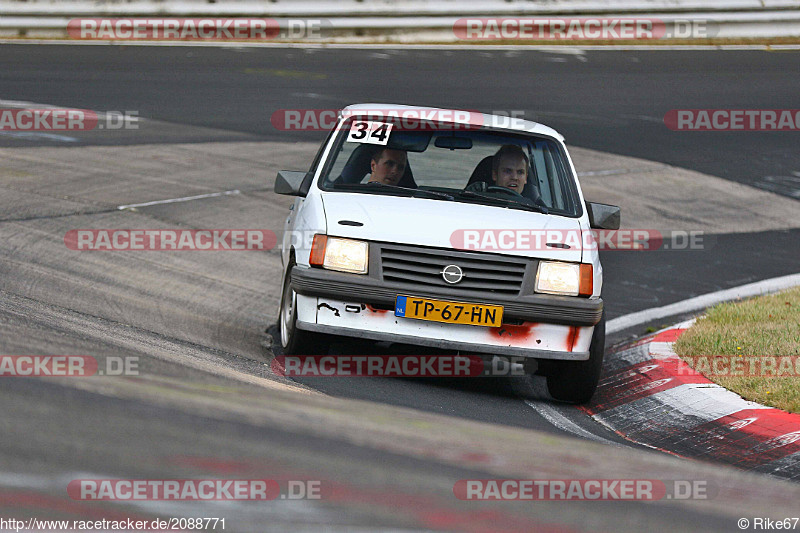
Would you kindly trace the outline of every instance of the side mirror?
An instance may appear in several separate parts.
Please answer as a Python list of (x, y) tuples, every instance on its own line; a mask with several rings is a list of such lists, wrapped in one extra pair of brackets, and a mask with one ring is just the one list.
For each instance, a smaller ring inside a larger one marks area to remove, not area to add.
[(300, 171), (294, 171), (280, 170), (277, 175), (274, 188), (275, 193), (284, 195), (303, 196), (307, 195), (312, 177), (309, 173)]
[(586, 202), (587, 211), (591, 228), (595, 229), (618, 230), (620, 227), (621, 212), (619, 207), (607, 204), (596, 203), (590, 202)]

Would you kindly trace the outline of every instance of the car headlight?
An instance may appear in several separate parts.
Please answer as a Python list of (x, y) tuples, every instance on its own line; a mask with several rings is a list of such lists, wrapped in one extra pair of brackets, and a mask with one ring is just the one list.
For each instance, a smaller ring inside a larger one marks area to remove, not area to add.
[(319, 234), (314, 236), (310, 260), (310, 265), (319, 266), (327, 269), (351, 273), (366, 274), (368, 270), (368, 243), (363, 241), (333, 237)]
[(557, 262), (541, 261), (538, 267), (535, 286), (535, 292), (549, 294), (576, 296), (580, 295), (587, 296), (591, 295), (593, 291), (593, 269), (591, 264), (584, 264)]

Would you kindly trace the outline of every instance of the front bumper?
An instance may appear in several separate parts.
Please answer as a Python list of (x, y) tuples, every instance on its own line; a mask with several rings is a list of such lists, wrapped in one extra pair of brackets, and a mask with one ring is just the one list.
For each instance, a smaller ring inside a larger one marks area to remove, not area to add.
[[(542, 359), (585, 360), (589, 358), (589, 349), (595, 322), (592, 312), (595, 306), (602, 312), (602, 301), (573, 298), (575, 307), (565, 305), (552, 310), (541, 301), (562, 299), (543, 295), (528, 297), (532, 301), (512, 306), (508, 302), (484, 297), (471, 299), (476, 303), (504, 305), (504, 320), (513, 319), (521, 324), (504, 324), (498, 328), (453, 324), (448, 324), (396, 317), (392, 311), (375, 307), (376, 305), (394, 307), (396, 294), (410, 291), (377, 286), (364, 278), (352, 281), (355, 276), (328, 271), (294, 266), (291, 276), (292, 287), (297, 293), (298, 328), (316, 332), (400, 343), (421, 345), (480, 354), (512, 355)], [(412, 290), (414, 296), (464, 301), (471, 301), (465, 297), (425, 290)], [(572, 313), (576, 308), (584, 313)]]
[(300, 295), (313, 296), (352, 301), (383, 307), (394, 308), (396, 298), (398, 294), (408, 294), (419, 297), (483, 304), (503, 305), (505, 319), (573, 326), (593, 326), (601, 320), (604, 302), (599, 298), (595, 299), (537, 294), (499, 298), (487, 293), (471, 291), (457, 291), (428, 287), (421, 289), (412, 284), (389, 284), (371, 277), (337, 272), (322, 269), (294, 266), (291, 273), (292, 288)]

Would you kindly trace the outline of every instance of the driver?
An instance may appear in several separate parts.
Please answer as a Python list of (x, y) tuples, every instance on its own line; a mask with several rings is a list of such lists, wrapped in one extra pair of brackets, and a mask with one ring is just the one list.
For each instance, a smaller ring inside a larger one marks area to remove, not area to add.
[(407, 151), (384, 148), (376, 151), (372, 156), (370, 164), (371, 174), (368, 180), (368, 183), (376, 182), (391, 185), (397, 185), (403, 176), (407, 163)]
[(492, 179), (496, 185), (510, 189), (521, 195), (527, 182), (528, 166), (528, 157), (519, 145), (503, 145), (495, 154), (492, 161)]

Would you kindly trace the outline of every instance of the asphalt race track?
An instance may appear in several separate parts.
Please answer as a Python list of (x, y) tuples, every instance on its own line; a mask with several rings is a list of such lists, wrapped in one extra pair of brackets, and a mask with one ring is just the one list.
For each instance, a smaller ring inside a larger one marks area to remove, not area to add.
[[(702, 530), (734, 531), (739, 517), (796, 515), (800, 488), (784, 481), (660, 454), (628, 442), (571, 407), (538, 399), (536, 387), (520, 378), (473, 380), (325, 379), (289, 381), (270, 372), (281, 275), (279, 252), (75, 252), (64, 245), (65, 232), (78, 228), (263, 228), (278, 232), (290, 201), (271, 192), (276, 169), (307, 167), (325, 132), (280, 131), (269, 121), (279, 110), (338, 108), (351, 103), (373, 101), (519, 113), (559, 129), (572, 147), (587, 197), (617, 201), (636, 223), (708, 232), (707, 247), (694, 251), (603, 252), (605, 307), (610, 318), (797, 271), (800, 245), (800, 156), (797, 132), (674, 132), (664, 126), (663, 115), (671, 109), (796, 109), (798, 50), (556, 51), (400, 49), (3, 45), (0, 49), (0, 109), (21, 102), (105, 111), (135, 111), (142, 119), (137, 129), (36, 134), (0, 133), (0, 354), (83, 354), (96, 357), (105, 370), (116, 361), (137, 361), (139, 375), (1, 380), (0, 517), (91, 519), (122, 517), (226, 517), (226, 531), (353, 530), (587, 531)], [(457, 480), (501, 477), (570, 479), (615, 478), (699, 481), (711, 487), (709, 498), (652, 502), (465, 502), (453, 497)], [(65, 492), (72, 479), (161, 479), (199, 478), (274, 479), (285, 489), (291, 480), (320, 480), (323, 498), (264, 502), (80, 501)], [(640, 335), (657, 322), (609, 336), (608, 345)], [(375, 347), (362, 343), (336, 344), (335, 350), (367, 353)], [(207, 194), (192, 201), (127, 206)]]

